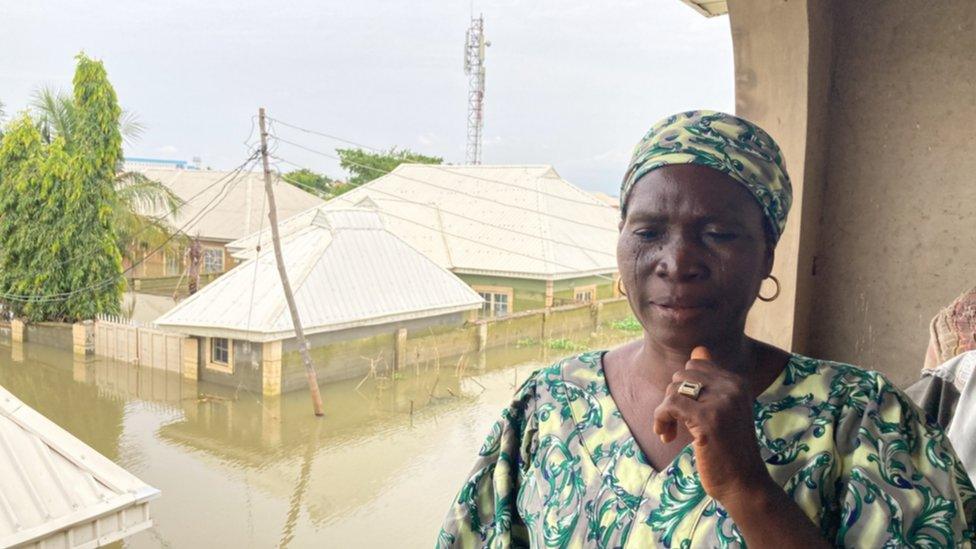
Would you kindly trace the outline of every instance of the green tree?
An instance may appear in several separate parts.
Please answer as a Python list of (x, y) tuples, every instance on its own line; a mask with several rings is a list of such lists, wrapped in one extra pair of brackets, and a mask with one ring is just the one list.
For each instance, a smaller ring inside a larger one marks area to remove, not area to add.
[[(405, 163), (438, 164), (444, 163), (442, 158), (422, 155), (406, 149), (397, 150), (395, 147), (386, 152), (370, 152), (359, 149), (336, 149), (340, 159), (340, 166), (350, 174), (345, 189), (337, 189), (343, 192), (367, 183), (391, 171), (401, 164)], [(341, 194), (340, 191), (333, 194)]]
[(33, 296), (40, 292), (49, 295), (58, 292), (52, 287), (44, 284), (50, 273), (42, 264), (48, 260), (52, 247), (39, 245), (49, 237), (35, 222), (42, 214), (44, 198), (41, 192), (41, 182), (49, 168), (46, 161), (47, 148), (29, 115), (24, 112), (10, 123), (0, 144), (0, 244), (0, 292), (7, 307), (20, 317), (31, 304), (13, 296)]
[[(117, 198), (113, 205), (113, 217), (123, 258), (131, 263), (137, 262), (140, 249), (156, 249), (162, 246), (168, 251), (174, 251), (186, 243), (183, 238), (173, 238), (170, 226), (164, 220), (166, 214), (176, 213), (181, 205), (180, 199), (167, 187), (138, 172), (128, 172), (118, 169), (114, 182)], [(38, 127), (45, 142), (50, 143), (58, 136), (62, 137), (70, 150), (76, 140), (75, 126), (77, 118), (74, 97), (50, 88), (44, 87), (35, 92), (32, 105)], [(119, 130), (124, 141), (132, 142), (140, 137), (145, 129), (133, 113), (122, 111)]]
[(63, 270), (73, 289), (87, 288), (84, 292), (72, 294), (65, 302), (64, 315), (69, 319), (89, 319), (100, 313), (115, 313), (119, 311), (124, 282), (122, 275), (122, 259), (115, 223), (120, 204), (115, 185), (116, 177), (123, 160), (121, 124), (122, 112), (102, 63), (79, 54), (73, 82), (74, 94), (74, 108), (70, 179), (75, 184), (66, 198), (65, 218), (71, 220), (67, 240), (77, 257)]
[(71, 101), (60, 95), (50, 104), (58, 110), (42, 111), (36, 120), (25, 114), (14, 120), (0, 146), (0, 296), (14, 313), (32, 321), (89, 319), (100, 313), (118, 313), (124, 283), (117, 225), (123, 195), (141, 196), (137, 183), (120, 184), (118, 172), (122, 159), (122, 112), (102, 64), (81, 54), (77, 58)]
[(332, 184), (335, 182), (327, 176), (303, 168), (286, 173), (282, 177), (283, 180), (298, 187), (307, 192), (310, 192), (324, 198), (330, 196)]

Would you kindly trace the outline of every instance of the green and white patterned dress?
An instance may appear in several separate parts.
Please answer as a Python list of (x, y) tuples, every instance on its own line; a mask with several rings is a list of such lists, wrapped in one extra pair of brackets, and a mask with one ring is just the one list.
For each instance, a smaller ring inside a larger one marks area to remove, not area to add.
[[(602, 367), (603, 351), (572, 357), (533, 374), (495, 424), (480, 451), (476, 466), (454, 501), (437, 540), (438, 547), (743, 547), (745, 543), (734, 522), (717, 502), (708, 497), (700, 483), (691, 446), (685, 448), (663, 472), (656, 472), (644, 457), (610, 395)], [(967, 547), (972, 544), (976, 493), (943, 432), (926, 421), (904, 395), (880, 374), (848, 365), (793, 355), (784, 371), (756, 401), (754, 411), (759, 446), (770, 473), (831, 542), (839, 546), (872, 547)]]

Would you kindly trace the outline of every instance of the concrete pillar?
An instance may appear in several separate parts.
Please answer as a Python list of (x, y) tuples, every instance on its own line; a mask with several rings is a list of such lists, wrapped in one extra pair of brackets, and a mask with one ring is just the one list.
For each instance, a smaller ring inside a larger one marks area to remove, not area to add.
[(603, 311), (604, 303), (596, 301), (591, 304), (591, 316), (593, 323), (593, 331), (598, 330), (600, 327)]
[(554, 296), (554, 284), (552, 280), (546, 280), (545, 299), (545, 307), (548, 308), (553, 306)]
[(478, 324), (477, 341), (478, 358), (477, 365), (477, 369), (485, 369), (487, 365), (487, 359), (488, 323), (483, 321)]
[(401, 371), (405, 365), (406, 359), (406, 350), (407, 328), (400, 328), (396, 330), (394, 344), (394, 371), (397, 372)]
[(181, 370), (182, 378), (190, 380), (197, 380), (199, 367), (199, 340), (192, 337), (187, 337), (182, 340)]
[(261, 416), (261, 445), (266, 448), (279, 446), (281, 442), (282, 410), (281, 401), (281, 397), (278, 395), (271, 396), (267, 395), (262, 397)]
[(11, 344), (11, 358), (13, 362), (18, 363), (24, 363), (24, 346), (22, 342), (14, 340)]
[(73, 360), (73, 381), (81, 383), (86, 383), (88, 380), (88, 365), (85, 357), (75, 353)]
[(15, 318), (12, 319), (10, 324), (11, 328), (11, 338), (12, 342), (16, 342), (20, 343), (25, 341), (25, 325), (23, 321), (19, 319)]
[(89, 355), (94, 354), (95, 342), (95, 329), (94, 322), (90, 320), (72, 323), (72, 348), (74, 354), (83, 355)]
[(264, 342), (262, 345), (262, 362), (261, 366), (262, 378), (262, 393), (266, 396), (275, 396), (281, 394), (282, 376), (282, 343), (279, 339), (278, 341)]

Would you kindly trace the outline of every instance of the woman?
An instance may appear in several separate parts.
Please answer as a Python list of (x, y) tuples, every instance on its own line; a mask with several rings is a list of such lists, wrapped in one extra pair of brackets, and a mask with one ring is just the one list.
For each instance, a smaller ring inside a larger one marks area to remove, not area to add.
[(906, 398), (879, 373), (789, 353), (744, 335), (746, 315), (772, 268), (774, 247), (784, 227), (792, 190), (778, 146), (764, 131), (749, 122), (724, 113), (700, 111), (675, 115), (655, 125), (638, 146), (622, 186), (618, 265), (631, 308), (644, 329), (643, 339), (606, 352), (585, 353), (536, 372), (526, 383), (489, 434), (472, 473), (455, 500), (438, 539), (438, 546), (668, 547), (759, 546), (771, 547), (969, 545), (976, 494), (941, 431), (926, 424)]

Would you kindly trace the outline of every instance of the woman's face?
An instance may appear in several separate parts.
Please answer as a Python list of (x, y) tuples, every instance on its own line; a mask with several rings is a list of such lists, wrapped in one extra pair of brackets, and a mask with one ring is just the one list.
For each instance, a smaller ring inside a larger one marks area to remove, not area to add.
[(674, 165), (655, 169), (636, 183), (627, 202), (626, 217), (621, 221), (617, 252), (619, 272), (633, 310), (651, 337), (672, 348), (687, 349), (741, 337), (748, 311), (757, 296), (762, 281), (771, 271), (774, 247), (767, 243), (762, 212), (755, 198), (740, 184), (712, 169), (695, 165)]

